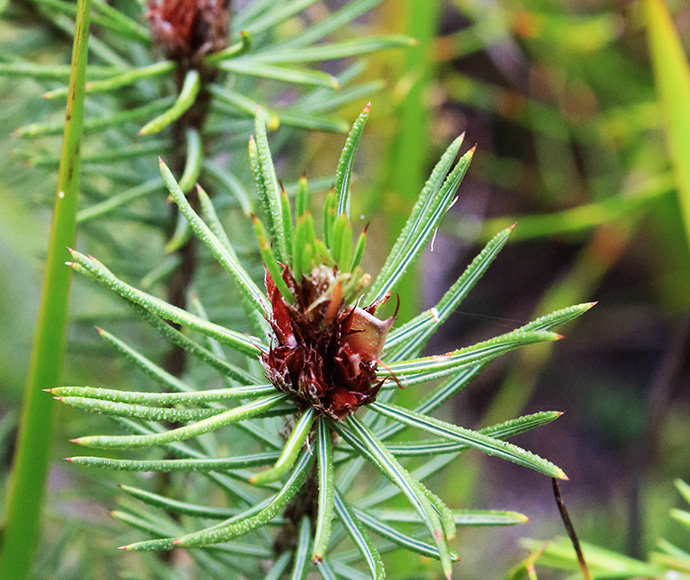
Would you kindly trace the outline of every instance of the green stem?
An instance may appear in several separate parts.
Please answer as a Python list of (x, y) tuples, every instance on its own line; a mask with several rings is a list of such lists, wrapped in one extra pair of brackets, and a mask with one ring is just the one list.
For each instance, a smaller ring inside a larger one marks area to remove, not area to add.
[[(388, 221), (390, 238), (394, 241), (405, 224), (410, 211), (422, 188), (426, 177), (428, 158), (419, 152), (424, 149), (421, 144), (429, 142), (429, 107), (426, 96), (430, 78), (433, 74), (431, 52), (440, 14), (440, 3), (423, 0), (407, 0), (403, 3), (405, 16), (404, 32), (417, 40), (419, 45), (404, 51), (405, 59), (402, 72), (409, 84), (409, 88), (399, 102), (396, 114), (399, 128), (391, 150), (389, 190), (401, 200), (394, 206), (400, 210)], [(412, 266), (397, 287), (401, 300), (397, 318), (400, 323), (410, 319), (419, 312), (419, 291), (416, 274), (417, 266)], [(395, 11), (401, 8), (396, 5)]]
[(90, 8), (91, 0), (79, 0), (75, 30), (69, 92), (58, 182), (40, 307), (19, 432), (13, 471), (10, 480), (6, 503), (5, 526), (0, 563), (0, 578), (19, 580), (29, 578), (40, 527), (40, 517), (53, 434), (55, 404), (41, 389), (57, 386), (66, 337), (71, 270), (63, 265), (68, 256), (66, 247), (73, 245), (75, 237), (83, 126), (83, 112)]

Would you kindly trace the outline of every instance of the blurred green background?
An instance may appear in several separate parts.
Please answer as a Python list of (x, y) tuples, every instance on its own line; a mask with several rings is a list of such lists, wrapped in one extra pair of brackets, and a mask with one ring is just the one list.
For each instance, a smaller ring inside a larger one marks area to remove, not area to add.
[[(562, 491), (581, 539), (643, 559), (661, 535), (687, 548), (688, 537), (666, 514), (678, 502), (671, 483), (674, 477), (690, 480), (690, 212), (690, 149), (683, 155), (683, 135), (690, 135), (690, 101), (673, 102), (673, 95), (683, 95), (683, 62), (650, 52), (647, 15), (641, 2), (533, 0), (389, 0), (352, 25), (355, 33), (406, 33), (420, 40), (418, 47), (368, 56), (368, 79), (385, 79), (387, 86), (372, 97), (372, 116), (358, 155), (355, 211), (371, 218), (369, 258), (373, 270), (396, 236), (434, 161), (455, 135), (466, 131), (466, 145), (478, 144), (473, 164), (435, 241), (401, 291), (401, 318), (435, 303), (491, 234), (516, 221), (512, 239), (480, 284), (429, 347), (430, 352), (446, 351), (512, 329), (537, 315), (578, 302), (598, 301), (597, 307), (566, 330), (566, 340), (511, 355), (495, 364), (445, 411), (469, 428), (502, 421), (524, 412), (557, 409), (566, 413), (556, 424), (520, 437), (517, 443), (559, 464), (571, 478)], [(53, 170), (26, 164), (32, 145), (9, 136), (20, 125), (42, 117), (49, 107), (40, 97), (46, 88), (31, 80), (1, 78), (0, 93), (0, 433), (4, 476), (9, 469), (36, 313), (55, 178)], [(115, 502), (117, 477), (70, 468), (59, 459), (74, 453), (67, 440), (97, 424), (79, 412), (61, 408), (45, 520), (46, 531), (36, 575), (41, 578), (111, 578), (114, 547), (128, 531), (107, 516)], [(514, 529), (473, 530), (460, 533), (458, 577), (480, 580), (499, 578), (526, 553), (518, 538), (549, 539), (563, 533), (548, 480), (516, 467), (470, 454), (432, 483), (453, 506), (522, 510), (532, 521)], [(71, 330), (62, 383), (123, 386), (142, 379), (108, 350), (96, 346), (92, 325), (103, 311), (118, 324), (111, 301), (79, 279), (73, 289)], [(0, 59), (15, 53), (40, 62), (68, 62), (70, 41), (62, 32), (33, 19), (29, 2), (7, 5), (0, 26)], [(303, 147), (287, 147), (280, 168), (282, 180), (292, 182), (304, 171), (315, 177), (332, 173), (344, 137), (325, 133), (300, 133)], [(389, 569), (403, 578), (433, 578), (437, 570), (409, 554), (395, 553)], [(690, 5), (680, 1), (667, 4), (686, 55), (690, 49)], [(323, 1), (290, 21), (284, 30), (301, 30), (344, 3)], [(111, 231), (135, 247), (145, 234), (119, 220)], [(349, 104), (339, 116), (352, 121), (366, 101)], [(142, 334), (139, 342), (161, 352), (161, 345)], [(163, 252), (162, 243), (147, 249), (154, 261)], [(565, 575), (543, 570), (538, 578), (561, 578)]]

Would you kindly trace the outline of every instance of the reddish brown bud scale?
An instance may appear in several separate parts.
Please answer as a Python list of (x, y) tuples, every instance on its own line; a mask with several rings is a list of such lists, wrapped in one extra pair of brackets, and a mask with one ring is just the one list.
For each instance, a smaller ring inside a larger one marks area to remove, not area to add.
[(266, 286), (273, 308), (269, 322), (275, 334), (275, 343), (260, 358), (269, 379), (279, 390), (296, 395), (297, 401), (305, 408), (311, 406), (321, 413), (335, 419), (340, 419), (352, 413), (359, 407), (374, 401), (382, 382), (376, 376), (378, 359), (393, 318), (383, 321), (372, 315), (376, 305), (371, 305), (365, 309), (344, 304), (342, 284), (334, 280), (338, 270), (322, 266), (297, 283), (288, 268), (283, 268), (283, 279), (296, 298), (293, 307), (286, 303), (270, 276), (266, 274)]
[(154, 41), (168, 57), (176, 59), (191, 59), (200, 55), (217, 52), (228, 46), (227, 36), (229, 13), (229, 0), (148, 0), (149, 10), (148, 15)]

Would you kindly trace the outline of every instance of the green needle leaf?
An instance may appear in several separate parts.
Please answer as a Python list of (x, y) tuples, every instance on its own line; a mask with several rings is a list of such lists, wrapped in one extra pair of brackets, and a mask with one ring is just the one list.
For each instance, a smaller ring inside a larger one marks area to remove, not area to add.
[(286, 264), (289, 254), (288, 240), (283, 219), (282, 190), (278, 181), (268, 143), (265, 123), (258, 111), (255, 118), (256, 156), (262, 187), (258, 188), (257, 194), (266, 198), (262, 200), (263, 206), (267, 208), (270, 216), (269, 231), (273, 239), (276, 257), (282, 262)]
[(343, 524), (348, 534), (366, 562), (370, 572), (372, 580), (384, 580), (386, 576), (385, 571), (381, 557), (374, 543), (369, 537), (364, 528), (347, 504), (340, 496), (340, 494), (336, 492), (334, 497), (336, 513)]
[(294, 464), (299, 453), (302, 449), (306, 440), (309, 435), (316, 416), (316, 412), (314, 408), (310, 406), (302, 415), (295, 425), (278, 460), (273, 468), (267, 470), (256, 474), (250, 478), (250, 482), (256, 485), (262, 485), (273, 482), (278, 480), (290, 470)]
[(139, 132), (140, 135), (148, 135), (158, 133), (182, 116), (185, 112), (189, 110), (195, 102), (201, 88), (201, 82), (199, 72), (195, 69), (191, 69), (187, 73), (179, 95), (171, 108), (145, 125)]
[(336, 194), (338, 198), (337, 215), (344, 214), (349, 218), (350, 216), (350, 183), (356, 152), (367, 121), (370, 113), (371, 103), (368, 103), (352, 126), (339, 160), (336, 172), (334, 188)]
[(290, 580), (303, 580), (307, 573), (307, 565), (309, 561), (309, 557), (311, 540), (311, 525), (310, 518), (304, 515), (299, 523), (293, 564)]
[(228, 458), (195, 459), (136, 460), (114, 459), (85, 456), (72, 457), (67, 459), (71, 463), (85, 466), (117, 471), (156, 472), (208, 472), (212, 471), (223, 472), (232, 470), (267, 465), (279, 458), (279, 452), (266, 452), (251, 455)]
[(442, 355), (437, 355), (389, 364), (387, 369), (379, 371), (380, 376), (394, 376), (401, 380), (404, 385), (411, 385), (447, 375), (458, 369), (479, 364), (483, 364), (519, 347), (540, 342), (560, 340), (561, 335), (546, 331), (524, 331), (519, 329), (486, 341)]
[[(436, 559), (440, 559), (440, 555), (438, 549), (434, 546), (405, 534), (383, 522), (375, 516), (354, 508), (354, 514), (360, 522), (382, 537), (388, 539), (397, 544), (407, 549), (428, 557)], [(452, 552), (451, 557), (453, 561), (459, 561), (458, 555)], [(408, 512), (416, 518), (413, 521), (421, 523), (415, 512)]]
[(116, 278), (103, 264), (72, 249), (71, 254), (74, 261), (70, 265), (88, 275), (105, 287), (109, 288), (127, 301), (141, 306), (153, 314), (190, 328), (215, 339), (249, 356), (255, 357), (263, 346), (260, 341), (211, 323), (192, 315), (153, 296), (138, 290)]
[(537, 471), (554, 478), (567, 479), (565, 473), (559, 468), (550, 462), (514, 445), (486, 435), (408, 410), (393, 404), (373, 403), (369, 408), (385, 416), (431, 433), (441, 437), (463, 443), (482, 452), (502, 458)]
[[(222, 243), (219, 239), (194, 210), (186, 198), (181, 187), (176, 181), (172, 173), (164, 162), (160, 159), (160, 169), (163, 180), (171, 196), (199, 239), (204, 243), (219, 263), (230, 275), (244, 299), (252, 305), (252, 309), (261, 313), (267, 313), (268, 309), (264, 295), (246, 271), (240, 264), (234, 251), (227, 245)], [(200, 198), (206, 194), (200, 193)]]
[(317, 421), (316, 438), (316, 449), (318, 461), (318, 481), (319, 485), (318, 512), (312, 561), (317, 564), (322, 563), (331, 534), (331, 527), (334, 511), (335, 482), (331, 433), (326, 419), (322, 417)]
[(288, 396), (284, 394), (278, 394), (260, 399), (221, 413), (217, 415), (183, 427), (149, 435), (109, 436), (89, 436), (73, 440), (73, 442), (89, 447), (112, 448), (126, 448), (149, 447), (192, 438), (215, 430), (228, 425), (249, 419), (255, 416), (265, 413), (278, 404), (287, 401)]
[(302, 48), (275, 50), (256, 54), (252, 58), (257, 61), (275, 63), (300, 63), (324, 61), (350, 57), (391, 48), (411, 47), (417, 44), (416, 40), (406, 36), (398, 35), (384, 35), (386, 36), (371, 37), (330, 44), (321, 44), (317, 46)]
[(290, 477), (278, 494), (272, 498), (266, 507), (256, 513), (241, 519), (241, 515), (234, 518), (229, 522), (174, 539), (156, 540), (134, 544), (124, 547), (128, 550), (139, 551), (147, 551), (159, 549), (171, 549), (177, 547), (186, 547), (205, 546), (225, 542), (246, 534), (270, 521), (283, 512), (286, 507), (302, 487), (311, 469), (312, 461), (311, 455), (305, 450), (301, 455)]

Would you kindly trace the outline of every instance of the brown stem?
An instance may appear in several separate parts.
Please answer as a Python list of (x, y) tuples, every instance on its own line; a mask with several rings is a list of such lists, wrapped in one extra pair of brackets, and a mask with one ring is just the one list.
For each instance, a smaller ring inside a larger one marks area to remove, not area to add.
[(580, 569), (583, 575), (584, 580), (593, 580), (588, 568), (581, 547), (579, 540), (566, 508), (562, 497), (557, 479), (552, 478), (552, 484), (554, 495), (564, 526), (576, 553)]

